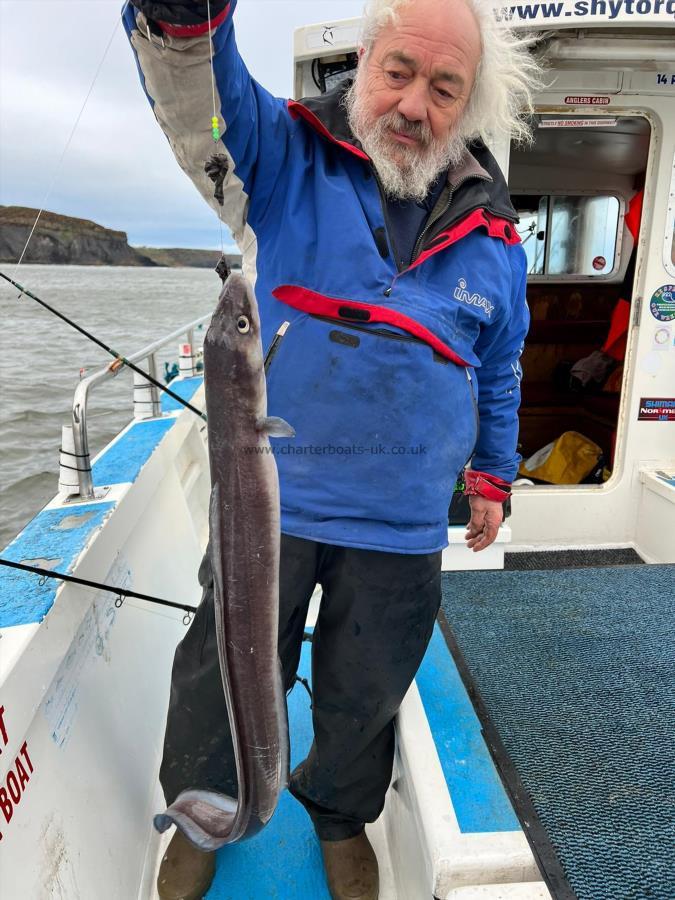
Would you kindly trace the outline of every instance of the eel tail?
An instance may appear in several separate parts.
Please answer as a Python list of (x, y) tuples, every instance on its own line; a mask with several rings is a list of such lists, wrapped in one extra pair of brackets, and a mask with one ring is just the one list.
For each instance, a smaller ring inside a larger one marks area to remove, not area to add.
[(203, 790), (186, 790), (181, 793), (176, 800), (165, 812), (154, 817), (154, 825), (159, 832), (163, 832), (175, 824), (190, 842), (202, 851), (213, 851), (237, 839), (238, 835), (234, 834), (237, 809), (237, 800), (216, 792)]

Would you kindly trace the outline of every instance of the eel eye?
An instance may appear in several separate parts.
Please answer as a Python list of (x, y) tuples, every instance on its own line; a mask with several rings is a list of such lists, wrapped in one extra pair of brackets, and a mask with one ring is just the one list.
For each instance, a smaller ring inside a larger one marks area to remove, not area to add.
[(239, 333), (244, 334), (248, 333), (250, 329), (250, 325), (249, 321), (247, 317), (242, 315), (237, 320), (237, 328)]

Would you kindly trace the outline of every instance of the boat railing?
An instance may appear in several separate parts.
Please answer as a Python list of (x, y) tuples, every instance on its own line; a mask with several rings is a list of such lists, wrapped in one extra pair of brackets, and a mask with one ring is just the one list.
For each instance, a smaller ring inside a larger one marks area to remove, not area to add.
[[(90, 500), (95, 498), (87, 429), (87, 414), (90, 395), (94, 388), (116, 376), (124, 365), (122, 361), (114, 362), (81, 379), (75, 391), (72, 409), (72, 451), (67, 447), (61, 447), (71, 459), (65, 467), (77, 473), (77, 485), (72, 485), (66, 492), (79, 494), (79, 500)], [(188, 376), (194, 374), (194, 334), (196, 329), (211, 319), (210, 313), (184, 325), (126, 358), (134, 364), (147, 364), (147, 372), (153, 379), (158, 380), (157, 354), (160, 350), (182, 337), (190, 347), (189, 354), (181, 354), (179, 374)], [(147, 418), (159, 416), (161, 412), (159, 388), (134, 372), (134, 409), (145, 406), (145, 410), (136, 417)], [(71, 466), (72, 458), (76, 460), (77, 465)], [(138, 399), (139, 392), (145, 399)]]

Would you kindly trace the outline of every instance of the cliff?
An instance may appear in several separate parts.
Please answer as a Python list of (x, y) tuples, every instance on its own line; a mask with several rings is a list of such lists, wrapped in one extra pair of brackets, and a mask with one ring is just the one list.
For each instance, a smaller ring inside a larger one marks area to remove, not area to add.
[[(135, 248), (138, 252), (158, 266), (175, 267), (192, 267), (213, 269), (219, 261), (221, 256), (220, 251), (178, 248), (159, 248), (140, 246)], [(237, 253), (225, 253), (229, 267), (241, 267), (241, 255)]]
[[(155, 264), (129, 246), (125, 232), (111, 230), (90, 221), (61, 215), (45, 211), (40, 218), (24, 259), (26, 263), (98, 265), (146, 266)], [(0, 262), (16, 262), (22, 251), (38, 212), (33, 209), (22, 207), (0, 207)]]
[[(91, 221), (44, 211), (41, 216), (24, 258), (25, 263), (118, 266), (157, 266), (214, 268), (220, 258), (219, 251), (135, 247), (129, 246), (126, 232), (111, 230)], [(0, 206), (0, 263), (14, 263), (18, 261), (38, 212), (36, 209), (13, 206)], [(241, 257), (237, 254), (228, 254), (229, 266), (241, 266)]]

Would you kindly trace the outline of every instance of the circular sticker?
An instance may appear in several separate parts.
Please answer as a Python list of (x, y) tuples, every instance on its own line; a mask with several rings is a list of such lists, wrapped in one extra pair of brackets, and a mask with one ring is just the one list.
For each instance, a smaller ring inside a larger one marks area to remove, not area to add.
[(599, 271), (605, 268), (606, 264), (606, 259), (602, 256), (596, 256), (593, 260), (592, 264), (594, 269)]
[(651, 313), (657, 320), (666, 322), (675, 320), (675, 285), (664, 285), (655, 291), (650, 301), (650, 309)]

